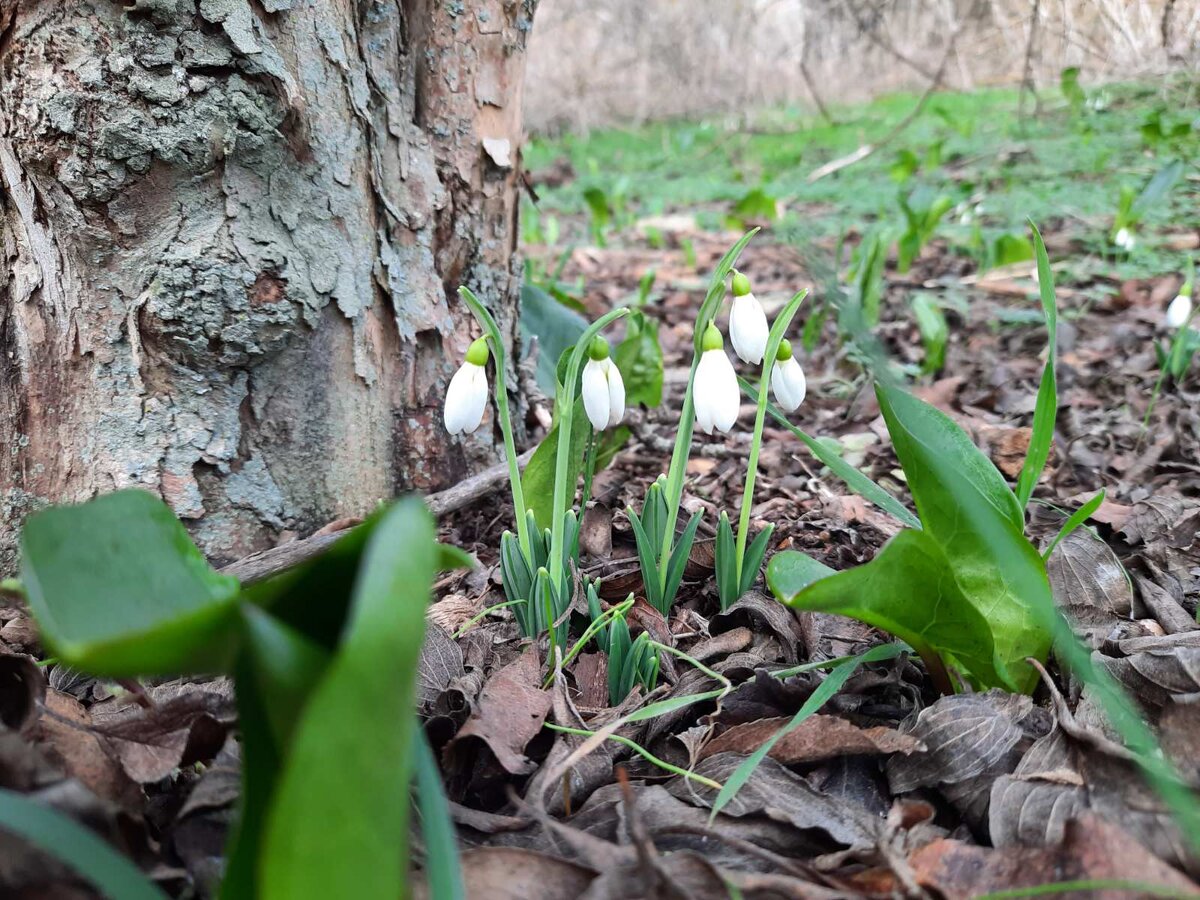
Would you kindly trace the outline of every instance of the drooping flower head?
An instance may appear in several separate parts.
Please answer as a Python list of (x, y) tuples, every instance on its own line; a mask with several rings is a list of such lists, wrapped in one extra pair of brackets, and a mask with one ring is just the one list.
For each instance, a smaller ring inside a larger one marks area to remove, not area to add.
[(1122, 227), (1115, 234), (1113, 240), (1114, 244), (1119, 248), (1127, 252), (1132, 251), (1136, 243), (1135, 235), (1132, 230), (1126, 227)]
[(785, 338), (780, 344), (776, 357), (776, 362), (772, 370), (771, 381), (773, 393), (779, 406), (787, 412), (793, 412), (800, 406), (805, 398), (807, 389), (805, 376), (801, 366), (794, 356), (792, 346)]
[(715, 324), (709, 322), (702, 339), (702, 352), (693, 383), (693, 398), (697, 424), (708, 434), (712, 434), (714, 427), (723, 432), (728, 432), (736, 421), (740, 406), (740, 396), (736, 373), (723, 347), (723, 339)]
[(487, 340), (481, 337), (472, 342), (467, 352), (463, 363), (451, 379), (447, 389), (444, 410), (444, 421), (447, 431), (452, 435), (475, 432), (481, 422), (487, 402), (488, 390), (486, 367), (489, 356)]
[(620, 371), (610, 358), (609, 344), (603, 337), (597, 336), (588, 348), (588, 360), (582, 373), (582, 395), (585, 411), (594, 428), (598, 431), (613, 427), (622, 421), (625, 408), (625, 389)]
[(749, 279), (743, 273), (735, 272), (732, 280), (733, 300), (729, 323), (730, 338), (736, 353), (745, 362), (757, 365), (761, 364), (767, 345), (769, 334), (769, 328), (764, 310), (751, 291)]

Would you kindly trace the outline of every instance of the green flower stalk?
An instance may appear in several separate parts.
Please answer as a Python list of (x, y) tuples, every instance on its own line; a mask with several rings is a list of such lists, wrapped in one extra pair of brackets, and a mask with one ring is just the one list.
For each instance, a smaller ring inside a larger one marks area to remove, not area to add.
[[(807, 295), (807, 290), (802, 290), (794, 296), (783, 309), (770, 330), (758, 388), (756, 413), (737, 531), (735, 541), (728, 516), (723, 512), (718, 527), (716, 547), (716, 562), (718, 589), (722, 610), (727, 609), (745, 593), (756, 579), (774, 527), (769, 525), (747, 549), (750, 515), (766, 412), (768, 393), (776, 363), (785, 371), (789, 361), (795, 362), (790, 348), (783, 336)], [(783, 397), (777, 396), (782, 402), (795, 400), (794, 385), (784, 385)]]

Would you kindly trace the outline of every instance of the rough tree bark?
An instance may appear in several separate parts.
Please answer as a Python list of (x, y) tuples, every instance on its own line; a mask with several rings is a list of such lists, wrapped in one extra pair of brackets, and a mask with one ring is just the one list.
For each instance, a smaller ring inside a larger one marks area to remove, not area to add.
[(515, 182), (525, 41), (536, 0), (76, 0), (0, 0), (0, 229), (6, 261), (0, 282), (0, 570), (12, 569), (18, 524), (31, 509), (136, 484), (162, 493), (216, 562), (234, 559), (341, 516), (360, 514), (401, 490), (442, 488), (494, 454), (493, 436), (486, 427), (467, 443), (448, 438), (440, 424), (441, 393), (470, 336), (469, 315), (453, 294), (460, 282), (476, 287), (511, 333), (517, 295)]

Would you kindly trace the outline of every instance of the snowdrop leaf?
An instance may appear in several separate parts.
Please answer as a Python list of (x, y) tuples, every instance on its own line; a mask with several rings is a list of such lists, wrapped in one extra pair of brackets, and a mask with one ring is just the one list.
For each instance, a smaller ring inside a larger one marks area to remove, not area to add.
[(587, 326), (587, 320), (577, 312), (569, 308), (548, 292), (535, 285), (526, 284), (521, 288), (519, 320), (523, 342), (528, 346), (532, 337), (536, 337), (538, 342), (538, 354), (535, 375), (539, 387), (549, 395), (553, 395), (556, 388), (556, 363), (562, 353), (572, 348)]
[(1030, 221), (1034, 239), (1040, 295), (1048, 336), (1048, 352), (1037, 397), (1030, 443), (1017, 486), (1016, 495), (1022, 509), (1026, 506), (1045, 467), (1052, 444), (1058, 407), (1056, 383), (1057, 306), (1052, 272), (1043, 240), (1036, 226)]
[[(526, 465), (522, 478), (523, 491), (527, 505), (533, 513), (538, 527), (547, 528), (552, 526), (553, 510), (553, 498), (559, 437), (561, 432), (560, 425), (556, 424), (545, 436)], [(568, 458), (570, 465), (567, 475), (568, 481), (574, 485), (582, 469), (589, 426), (582, 399), (578, 399), (571, 423), (571, 444)]]

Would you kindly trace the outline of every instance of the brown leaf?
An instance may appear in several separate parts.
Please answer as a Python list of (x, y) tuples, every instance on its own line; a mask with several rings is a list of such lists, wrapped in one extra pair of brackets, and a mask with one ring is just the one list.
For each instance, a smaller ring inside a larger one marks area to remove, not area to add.
[(46, 680), (42, 671), (31, 657), (22, 655), (0, 654), (0, 725), (14, 731), (22, 731), (38, 720), (38, 705), (46, 691)]
[(1200, 695), (1200, 647), (1178, 646), (1169, 648), (1148, 650), (1123, 658), (1111, 658), (1097, 653), (1093, 654), (1094, 661), (1103, 666), (1127, 688), (1132, 695), (1145, 704), (1160, 707), (1177, 698), (1189, 695)]
[(1195, 631), (1200, 627), (1197, 622), (1175, 599), (1171, 594), (1157, 583), (1139, 575), (1136, 579), (1140, 597), (1167, 634), (1176, 634)]
[(541, 729), (552, 702), (549, 693), (540, 688), (540, 667), (535, 648), (531, 646), (514, 661), (494, 674), (483, 687), (472, 715), (446, 749), (448, 755), (462, 753), (468, 738), (475, 738), (487, 745), (503, 768), (513, 775), (530, 774), (537, 766), (524, 755), (524, 747)]
[(418, 710), (421, 715), (427, 715), (432, 712), (439, 698), (455, 679), (461, 677), (464, 673), (462, 650), (443, 627), (430, 623), (425, 635), (418, 662), (416, 693)]
[(1086, 529), (1077, 529), (1059, 543), (1047, 562), (1047, 573), (1057, 605), (1063, 609), (1078, 635), (1095, 650), (1107, 636), (1120, 619), (1128, 619), (1132, 609), (1133, 593), (1123, 567), (1110, 547)]
[[(1194, 883), (1154, 856), (1122, 830), (1093, 816), (1086, 814), (1066, 824), (1063, 843), (1054, 847), (989, 849), (954, 840), (937, 841), (919, 850), (910, 858), (909, 863), (920, 885), (950, 900), (972, 897), (1000, 889), (1013, 889), (1082, 880), (1125, 880), (1154, 885), (1189, 894), (1200, 890)], [(1090, 898), (1094, 900), (1125, 900), (1131, 895), (1127, 889), (1093, 888), (1055, 894), (1064, 898)]]
[(968, 821), (978, 824), (985, 819), (991, 784), (998, 776), (1012, 772), (1022, 757), (1020, 745), (1026, 735), (1023, 725), (1034, 710), (1030, 698), (994, 689), (983, 694), (970, 694), (944, 697), (920, 712), (916, 720), (903, 726), (901, 730), (924, 743), (926, 749), (906, 756), (892, 756), (886, 768), (892, 792), (902, 793), (937, 784)]
[(129, 778), (143, 784), (161, 780), (186, 761), (211, 759), (217, 754), (236, 715), (231, 682), (226, 679), (210, 682), (171, 682), (146, 689), (153, 706), (145, 708), (128, 695), (113, 698), (94, 705), (89, 711), (95, 731), (108, 739)]
[(595, 503), (588, 506), (583, 515), (579, 533), (579, 543), (582, 551), (595, 558), (608, 559), (612, 553), (612, 535), (613, 513), (610, 508), (599, 503)]
[[(523, 849), (504, 847), (485, 847), (466, 851), (462, 854), (461, 861), (466, 897), (470, 900), (574, 900), (582, 896), (596, 876), (595, 870), (556, 857)], [(420, 900), (435, 900), (424, 882), (415, 884), (414, 896)]]
[(133, 780), (127, 776), (118, 759), (117, 754), (108, 739), (91, 731), (91, 717), (82, 705), (72, 696), (50, 689), (46, 694), (41, 717), (31, 737), (37, 742), (49, 760), (69, 776), (77, 779), (99, 797), (113, 801), (126, 809), (137, 809), (142, 796)]
[[(814, 829), (824, 832), (836, 843), (849, 847), (868, 847), (874, 842), (874, 817), (864, 809), (830, 797), (812, 787), (809, 781), (768, 758), (763, 759), (733, 799), (723, 807), (721, 815), (734, 817), (761, 816), (804, 830)], [(701, 760), (694, 772), (724, 784), (745, 758), (744, 754), (720, 753)], [(688, 779), (674, 778), (667, 787), (674, 796), (699, 806), (711, 808), (717, 792)]]
[[(840, 717), (817, 714), (810, 717), (775, 744), (768, 755), (779, 762), (788, 765), (811, 763), (847, 755), (885, 755), (898, 752), (908, 753), (925, 748), (916, 738), (885, 727), (860, 728)], [(706, 745), (700, 753), (701, 759), (726, 751), (747, 755), (755, 751), (790, 720), (782, 717), (741, 724), (728, 730)]]
[(607, 679), (607, 657), (601, 653), (585, 653), (580, 655), (572, 671), (579, 692), (578, 705), (586, 709), (602, 709), (607, 707), (609, 699)]
[(751, 589), (726, 610), (714, 617), (719, 620), (729, 617), (735, 621), (741, 619), (748, 620), (753, 631), (756, 625), (764, 625), (779, 638), (785, 662), (792, 664), (798, 661), (796, 648), (803, 640), (799, 624), (792, 610), (760, 591)]

